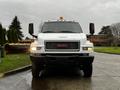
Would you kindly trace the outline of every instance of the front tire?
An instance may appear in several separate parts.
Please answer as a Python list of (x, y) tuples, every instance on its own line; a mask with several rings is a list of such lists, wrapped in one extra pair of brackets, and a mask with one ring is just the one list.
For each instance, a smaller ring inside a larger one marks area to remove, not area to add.
[(92, 75), (93, 68), (92, 64), (88, 64), (90, 65), (84, 65), (83, 67), (84, 77), (91, 77)]
[(34, 64), (32, 64), (32, 74), (33, 78), (39, 78), (39, 74), (42, 69), (43, 68), (39, 66), (38, 68), (38, 65)]

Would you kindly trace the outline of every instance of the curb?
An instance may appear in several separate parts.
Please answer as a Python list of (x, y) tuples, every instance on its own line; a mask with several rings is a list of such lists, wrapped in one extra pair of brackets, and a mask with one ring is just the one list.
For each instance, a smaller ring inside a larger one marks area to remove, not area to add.
[(110, 54), (116, 55), (120, 55), (120, 54), (113, 53), (105, 52), (96, 52), (99, 53)]
[(24, 71), (31, 69), (31, 65), (26, 65), (28, 66), (24, 66), (10, 71), (4, 73), (0, 73), (0, 78), (1, 78), (14, 74)]

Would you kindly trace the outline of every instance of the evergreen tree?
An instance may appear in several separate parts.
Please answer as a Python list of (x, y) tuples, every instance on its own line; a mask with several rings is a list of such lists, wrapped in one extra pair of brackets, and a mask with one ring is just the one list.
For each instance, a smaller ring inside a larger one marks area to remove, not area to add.
[(13, 42), (13, 37), (12, 39), (13, 35), (12, 30), (8, 30), (7, 33), (8, 42), (11, 43)]
[(0, 24), (0, 45), (3, 46), (6, 42), (6, 29), (2, 27), (2, 24)]
[(5, 53), (4, 52), (5, 48), (4, 50), (4, 46), (6, 42), (6, 29), (2, 27), (2, 24), (0, 24), (0, 42), (1, 54), (0, 52), (1, 55), (0, 56), (3, 57), (4, 57)]
[(20, 25), (20, 23), (17, 17), (16, 15), (12, 22), (10, 26), (9, 27), (9, 31), (8, 29), (7, 35), (9, 42), (17, 43), (20, 39), (21, 41), (23, 37), (24, 37), (22, 32), (21, 29), (22, 29)]

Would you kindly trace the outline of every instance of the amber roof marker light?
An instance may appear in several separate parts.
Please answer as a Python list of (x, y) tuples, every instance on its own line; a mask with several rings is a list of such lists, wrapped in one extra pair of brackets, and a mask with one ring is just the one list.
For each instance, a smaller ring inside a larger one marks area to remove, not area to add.
[(64, 19), (61, 15), (61, 17), (59, 17), (60, 21), (64, 21)]

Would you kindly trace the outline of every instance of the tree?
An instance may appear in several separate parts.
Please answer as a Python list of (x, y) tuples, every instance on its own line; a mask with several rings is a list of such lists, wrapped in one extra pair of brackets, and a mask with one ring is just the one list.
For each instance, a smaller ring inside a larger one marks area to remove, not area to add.
[(18, 42), (18, 38), (17, 35), (16, 30), (12, 29), (9, 29), (7, 32), (7, 36), (9, 44), (10, 43), (17, 43)]
[(1, 54), (0, 52), (2, 58), (3, 56), (4, 58), (4, 46), (6, 42), (6, 29), (2, 27), (2, 24), (0, 24), (0, 50)]
[(104, 26), (100, 29), (102, 30), (97, 34), (104, 35), (107, 37), (107, 42), (108, 40), (109, 45), (116, 46), (117, 46), (118, 41), (117, 38), (116, 39), (112, 32), (111, 26)]
[(2, 24), (0, 24), (0, 45), (3, 46), (6, 42), (6, 29), (2, 27)]
[(24, 36), (21, 30), (22, 29), (20, 25), (20, 23), (16, 15), (12, 22), (10, 26), (9, 25), (9, 30), (7, 32), (8, 41), (10, 42), (17, 43), (20, 39), (21, 41)]
[(13, 39), (14, 34), (11, 32), (14, 30), (8, 30), (7, 33), (8, 42), (10, 43), (14, 42)]
[(111, 32), (110, 26), (104, 26), (101, 28), (101, 32), (100, 30), (99, 34), (108, 35), (112, 35), (112, 30)]

